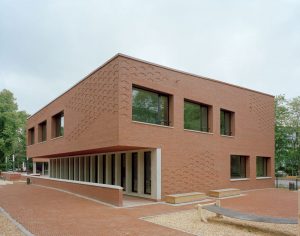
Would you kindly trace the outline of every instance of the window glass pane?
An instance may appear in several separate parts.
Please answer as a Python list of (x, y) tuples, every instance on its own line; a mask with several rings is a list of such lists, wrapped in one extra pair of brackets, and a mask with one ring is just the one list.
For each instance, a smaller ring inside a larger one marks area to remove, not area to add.
[(231, 134), (230, 129), (231, 116), (230, 112), (225, 112), (225, 135), (229, 135)]
[(234, 155), (232, 156), (231, 157), (231, 178), (246, 178), (246, 157), (244, 156), (238, 156)]
[(221, 121), (220, 122), (221, 134), (225, 135), (225, 112), (221, 110), (220, 119)]
[(169, 113), (168, 108), (168, 96), (163, 95), (153, 92), (137, 88), (133, 88), (132, 93), (132, 120), (139, 121), (149, 123), (157, 124), (168, 125), (169, 122), (168, 117)]
[(169, 113), (168, 102), (168, 97), (163, 95), (160, 95), (159, 99), (160, 101), (160, 109), (159, 116), (160, 116), (159, 118), (160, 124), (165, 125), (169, 125), (169, 116), (168, 118)]
[(208, 131), (208, 107), (206, 106), (201, 106), (201, 131), (209, 132)]
[(64, 134), (64, 115), (62, 114), (60, 118), (60, 136), (63, 136)]
[(200, 115), (200, 105), (185, 101), (184, 104), (184, 128), (187, 129), (197, 130), (201, 130)]
[(256, 162), (256, 173), (257, 177), (263, 177), (267, 176), (267, 158), (263, 157), (257, 157)]

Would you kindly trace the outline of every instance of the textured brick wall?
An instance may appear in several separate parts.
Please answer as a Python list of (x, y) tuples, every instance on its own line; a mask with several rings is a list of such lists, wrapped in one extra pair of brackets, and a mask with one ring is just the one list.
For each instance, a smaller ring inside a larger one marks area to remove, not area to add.
[[(65, 137), (51, 140), (49, 126), (48, 131), (47, 142), (33, 145), (28, 147), (27, 152), (28, 157), (35, 157), (59, 154), (65, 155), (72, 152), (112, 147), (109, 151), (145, 148), (162, 148), (162, 194), (176, 193), (194, 191), (206, 191), (216, 188), (235, 187), (243, 189), (272, 187), (274, 179), (256, 180), (256, 156), (262, 156), (271, 157), (271, 177), (274, 177), (274, 98), (264, 94), (187, 74), (168, 69), (122, 56), (117, 56), (111, 61), (29, 119), (27, 127), (30, 128), (34, 125), (37, 131), (37, 124), (46, 119), (50, 125), (51, 116), (62, 110), (65, 110)], [(161, 127), (131, 122), (131, 90), (133, 84), (168, 93), (172, 95), (171, 104), (171, 127)], [(185, 98), (211, 105), (213, 117), (211, 134), (183, 130), (183, 107)], [(249, 163), (250, 167), (249, 180), (231, 182), (230, 177), (230, 154), (249, 156)], [(224, 137), (220, 135), (220, 108), (235, 111), (235, 137)]]
[[(124, 57), (119, 60), (120, 78), (120, 126), (120, 144), (155, 148), (162, 147), (162, 195), (193, 191), (206, 191), (216, 188), (235, 187), (243, 189), (272, 187), (275, 179), (256, 180), (256, 156), (264, 156), (271, 157), (271, 174), (273, 178), (274, 166), (274, 99), (270, 96), (244, 89), (208, 80), (166, 69)], [(133, 84), (172, 94), (171, 105), (173, 111), (171, 123), (172, 128), (166, 128), (132, 122), (131, 117), (131, 90)], [(212, 105), (213, 121), (213, 129), (211, 134), (183, 130), (183, 108), (184, 98)], [(230, 154), (245, 155), (250, 156), (250, 167), (249, 180), (231, 182), (230, 177)], [(224, 137), (220, 135), (220, 108), (228, 109), (235, 112), (235, 137)]]
[[(40, 111), (29, 119), (27, 123), (28, 128), (35, 126), (35, 144), (27, 147), (27, 156), (31, 157), (35, 157), (61, 153), (66, 153), (89, 149), (96, 149), (102, 147), (108, 147), (117, 145), (118, 135), (118, 61), (114, 60), (99, 70), (89, 76), (84, 80)], [(50, 127), (51, 121), (51, 117), (64, 109), (65, 125), (65, 136), (60, 138), (52, 139)], [(47, 120), (47, 141), (42, 143), (38, 143), (37, 134), (38, 124), (44, 120)]]

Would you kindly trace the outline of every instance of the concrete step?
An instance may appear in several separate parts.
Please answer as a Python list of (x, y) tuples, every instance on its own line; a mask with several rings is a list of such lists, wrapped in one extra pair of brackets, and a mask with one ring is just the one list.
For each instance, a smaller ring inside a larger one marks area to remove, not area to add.
[(214, 197), (220, 198), (225, 197), (240, 195), (241, 193), (240, 189), (232, 188), (225, 188), (227, 189), (223, 189), (213, 190), (209, 191), (209, 196)]
[(193, 192), (189, 193), (185, 193), (177, 194), (167, 195), (165, 199), (166, 202), (169, 203), (174, 204), (190, 202), (201, 200), (202, 200), (207, 197), (204, 193), (198, 192)]

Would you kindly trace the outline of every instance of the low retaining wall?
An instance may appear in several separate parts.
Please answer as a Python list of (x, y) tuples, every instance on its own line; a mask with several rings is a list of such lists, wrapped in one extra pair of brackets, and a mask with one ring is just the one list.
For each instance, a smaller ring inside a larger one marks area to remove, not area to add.
[(110, 185), (94, 183), (77, 181), (49, 178), (34, 176), (26, 176), (31, 179), (31, 183), (55, 188), (60, 189), (91, 198), (97, 200), (117, 206), (122, 206), (123, 202), (123, 188), (119, 186)]
[(5, 180), (12, 181), (16, 181), (21, 179), (21, 173), (13, 172), (1, 172), (1, 177), (5, 179)]

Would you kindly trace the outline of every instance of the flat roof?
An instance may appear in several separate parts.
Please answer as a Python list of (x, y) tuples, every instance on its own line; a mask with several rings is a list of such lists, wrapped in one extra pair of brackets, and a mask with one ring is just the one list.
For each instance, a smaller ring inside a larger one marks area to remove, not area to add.
[(56, 100), (78, 85), (83, 81), (90, 76), (118, 57), (122, 57), (126, 58), (140, 62), (150, 65), (173, 71), (179, 73), (195, 77), (213, 82), (222, 84), (241, 89), (253, 92), (272, 97), (274, 98), (275, 96), (270, 94), (254, 90), (244, 87), (225, 82), (207, 77), (187, 72), (169, 67), (154, 63), (144, 60), (130, 56), (121, 53), (117, 53), (117, 54), (101, 65), (88, 74), (82, 79), (76, 83), (75, 84), (60, 95), (54, 99), (37, 111), (27, 118), (28, 119), (29, 119), (48, 106)]

